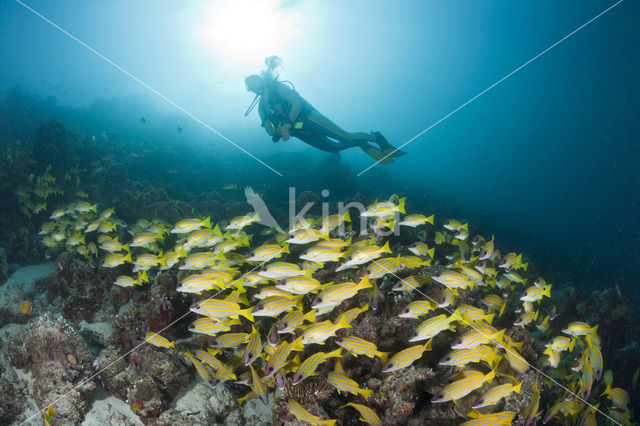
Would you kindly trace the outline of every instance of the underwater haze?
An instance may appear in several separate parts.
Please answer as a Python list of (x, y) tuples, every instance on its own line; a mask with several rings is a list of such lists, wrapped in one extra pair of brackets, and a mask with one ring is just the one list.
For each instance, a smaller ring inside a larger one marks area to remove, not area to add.
[[(299, 92), (326, 116), (349, 131), (378, 130), (398, 146), (433, 124), (613, 4), (605, 1), (535, 2), (477, 2), (465, 3), (405, 1), (391, 7), (387, 2), (190, 2), (188, 6), (162, 2), (34, 2), (28, 5), (154, 89), (258, 157), (266, 159), (302, 151), (314, 164), (325, 156), (296, 140), (274, 145), (260, 127), (256, 112), (244, 119), (242, 115), (253, 97), (245, 91), (244, 77), (263, 69), (263, 58), (277, 53), (283, 60), (280, 78), (292, 81)], [(440, 214), (465, 218), (505, 242), (527, 252), (556, 278), (580, 280), (580, 287), (609, 286), (622, 280), (630, 298), (635, 298), (640, 264), (636, 243), (640, 238), (639, 110), (640, 106), (638, 4), (626, 1), (431, 129), (405, 148), (409, 155), (384, 169), (383, 183), (367, 180), (367, 172), (355, 181), (400, 191), (419, 206), (438, 204)], [(189, 143), (201, 150), (215, 149), (217, 158), (232, 160), (245, 170), (256, 170), (257, 180), (272, 179), (287, 183), (287, 172), (296, 166), (284, 160), (278, 170), (284, 177), (269, 176), (264, 167), (17, 2), (2, 2), (0, 91), (7, 93), (17, 84), (27, 93), (54, 99), (59, 109), (92, 108), (81, 116), (69, 112), (68, 122), (75, 130), (111, 130), (138, 138), (164, 131), (158, 121), (141, 126), (138, 118), (154, 113), (168, 116), (186, 131), (184, 139), (175, 138), (175, 144)], [(345, 152), (344, 161), (357, 173), (373, 163), (360, 153)], [(222, 21), (230, 34), (224, 35), (211, 29)], [(226, 23), (222, 12), (235, 21)]]
[[(330, 204), (334, 214), (338, 202), (357, 202), (369, 207), (387, 199), (398, 216), (400, 200), (406, 197), (406, 213), (436, 214), (436, 225), (392, 240), (405, 249), (417, 238), (434, 247), (434, 236), (450, 218), (469, 225), (469, 236), (483, 235), (482, 244), (494, 238), (502, 254), (524, 254), (520, 260), (578, 305), (583, 302), (592, 311), (624, 310), (625, 322), (637, 320), (640, 294), (640, 3), (632, 0), (502, 1), (399, 1), (225, 0), (181, 2), (157, 1), (4, 0), (0, 4), (0, 167), (3, 225), (0, 238), (6, 272), (0, 263), (0, 282), (19, 268), (46, 262), (60, 263), (61, 246), (46, 247), (38, 233), (55, 209), (75, 201), (74, 191), (85, 193), (96, 214), (111, 207), (129, 226), (154, 214), (171, 224), (191, 216), (227, 224), (233, 216), (251, 213), (244, 187), (252, 187), (284, 229), (292, 207), (298, 212), (306, 201)], [(282, 60), (275, 72), (321, 113), (348, 132), (381, 132), (391, 145), (407, 153), (382, 166), (357, 146), (337, 153), (322, 152), (295, 137), (275, 143), (262, 126), (257, 107), (245, 116), (255, 94), (247, 90), (245, 78), (265, 70), (265, 59), (274, 55)], [(76, 185), (40, 203), (26, 203), (19, 192), (50, 172), (60, 185)], [(630, 342), (621, 338), (608, 342), (610, 353), (623, 360), (629, 392), (640, 355), (618, 352)], [(249, 247), (253, 249), (272, 236), (257, 229)], [(157, 419), (160, 414), (133, 409), (142, 419)], [(133, 407), (132, 395), (116, 395)], [(162, 218), (160, 203), (171, 212)], [(541, 337), (535, 350), (545, 348)], [(107, 273), (99, 279), (115, 280)]]

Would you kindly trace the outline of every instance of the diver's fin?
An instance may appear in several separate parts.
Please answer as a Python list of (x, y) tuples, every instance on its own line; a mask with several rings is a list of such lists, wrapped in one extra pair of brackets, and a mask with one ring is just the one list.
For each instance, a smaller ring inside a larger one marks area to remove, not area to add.
[(392, 148), (387, 148), (383, 150), (383, 153), (386, 155), (390, 155), (390, 157), (399, 157), (403, 156), (407, 154), (407, 152), (402, 151), (398, 149), (391, 147)]
[(362, 149), (377, 162), (383, 165), (387, 165), (393, 163), (393, 158), (390, 156), (387, 157), (385, 153), (379, 149), (372, 146), (367, 147)]
[(392, 146), (380, 132), (376, 131), (371, 133), (376, 137), (376, 142), (385, 155), (390, 155), (390, 157), (399, 157), (407, 154), (403, 151), (401, 151)]

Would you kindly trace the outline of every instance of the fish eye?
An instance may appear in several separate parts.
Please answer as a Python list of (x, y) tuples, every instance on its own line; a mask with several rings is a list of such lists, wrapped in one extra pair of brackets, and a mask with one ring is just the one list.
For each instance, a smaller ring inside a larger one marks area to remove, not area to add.
[(263, 309), (263, 305), (259, 304), (258, 303), (255, 307), (255, 310), (261, 310)]
[(248, 353), (248, 357), (249, 359), (253, 358), (253, 353)]
[(444, 358), (444, 361), (447, 362), (451, 360), (452, 359), (448, 356)]
[(479, 405), (483, 404), (484, 401), (481, 399), (477, 401), (476, 404), (473, 405)]
[(405, 308), (400, 312), (404, 314), (405, 314), (410, 312), (409, 308)]
[(287, 327), (288, 326), (287, 322), (282, 322), (281, 324), (283, 329)]
[(392, 368), (393, 366), (393, 364), (389, 362), (389, 363), (386, 364), (384, 368), (385, 369)]

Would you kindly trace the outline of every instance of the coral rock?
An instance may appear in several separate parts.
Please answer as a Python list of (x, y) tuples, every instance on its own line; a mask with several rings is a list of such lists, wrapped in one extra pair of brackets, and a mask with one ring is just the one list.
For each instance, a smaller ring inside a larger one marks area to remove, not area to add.
[[(64, 395), (65, 397), (56, 403), (55, 409), (59, 419), (72, 423), (79, 423), (88, 409), (95, 387), (95, 383), (91, 378), (93, 370), (88, 348), (78, 332), (72, 328), (70, 324), (61, 318), (55, 320), (45, 315), (32, 325), (26, 334), (22, 348), (22, 354), (25, 366), (33, 376), (32, 395), (39, 407), (44, 408), (53, 401), (57, 400)], [(69, 361), (69, 356), (73, 357), (76, 362), (73, 366)]]

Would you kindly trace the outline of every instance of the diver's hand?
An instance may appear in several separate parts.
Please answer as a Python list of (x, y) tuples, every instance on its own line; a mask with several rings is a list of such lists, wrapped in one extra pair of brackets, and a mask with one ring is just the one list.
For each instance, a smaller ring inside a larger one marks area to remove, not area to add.
[(278, 126), (278, 134), (281, 136), (282, 140), (287, 141), (290, 137), (291, 122), (286, 124)]

